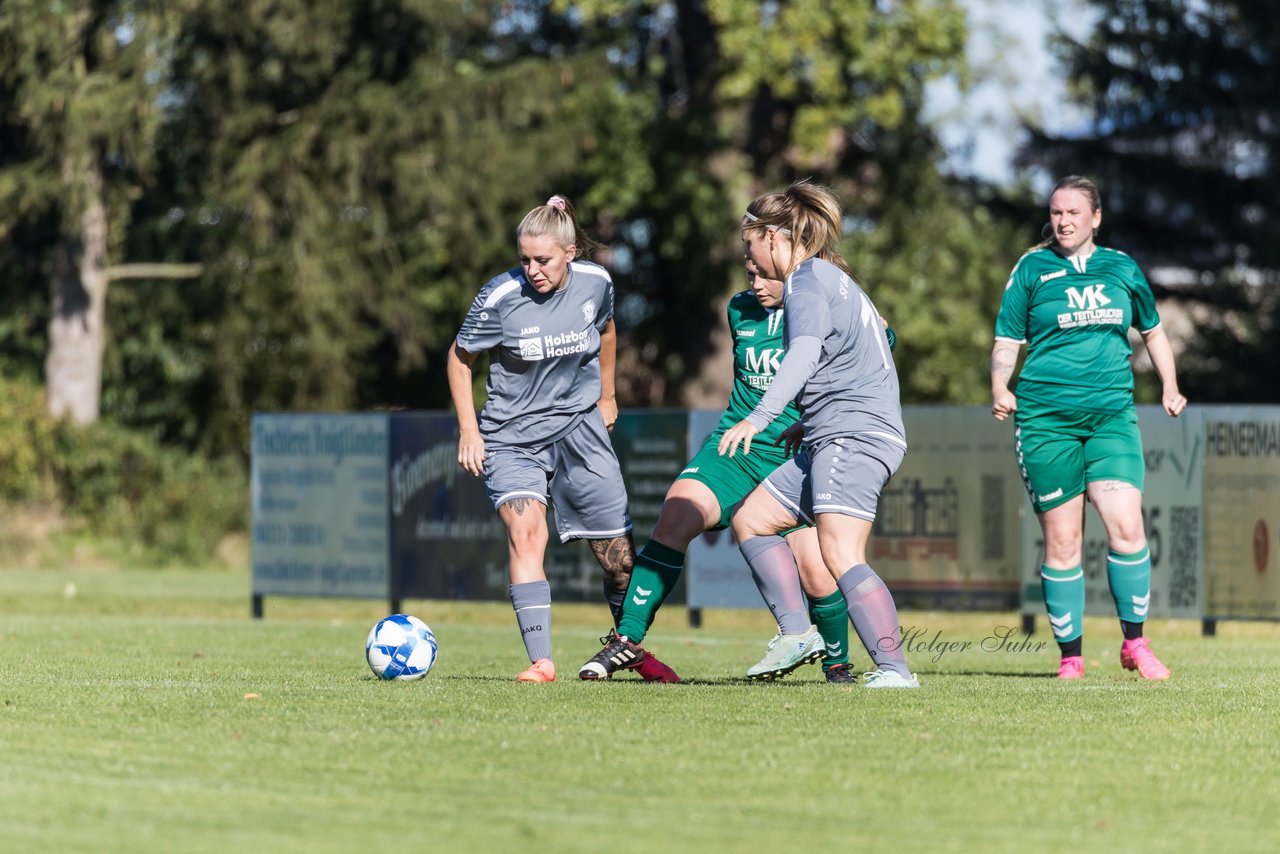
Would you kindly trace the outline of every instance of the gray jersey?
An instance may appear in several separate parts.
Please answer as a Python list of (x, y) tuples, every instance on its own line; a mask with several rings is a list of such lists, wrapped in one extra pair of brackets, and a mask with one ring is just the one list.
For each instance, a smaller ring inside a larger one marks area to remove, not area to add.
[(585, 261), (572, 261), (566, 286), (546, 296), (531, 288), (519, 266), (493, 279), (480, 290), (455, 340), (459, 349), (472, 353), (491, 351), (486, 402), (480, 415), (479, 428), (487, 443), (503, 445), (536, 445), (556, 440), (574, 428), (597, 404), (602, 390), (599, 359), (600, 335), (613, 315), (614, 290), (610, 275), (599, 265)]
[[(803, 262), (787, 279), (784, 293), (786, 354), (769, 392), (750, 418), (753, 424), (774, 416), (789, 399), (796, 396), (807, 443), (816, 444), (838, 436), (871, 435), (906, 447), (897, 373), (877, 309), (855, 281), (836, 266), (815, 257)], [(786, 370), (794, 355), (801, 356), (794, 371)]]

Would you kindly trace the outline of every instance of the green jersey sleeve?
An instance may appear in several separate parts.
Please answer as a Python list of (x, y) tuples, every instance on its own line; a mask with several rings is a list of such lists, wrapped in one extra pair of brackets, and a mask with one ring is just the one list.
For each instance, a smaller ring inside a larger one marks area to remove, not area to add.
[(1156, 307), (1154, 295), (1148, 281), (1138, 264), (1126, 254), (1118, 253), (1128, 262), (1132, 309), (1132, 323), (1143, 335), (1160, 325), (1160, 318)]
[(1026, 275), (1030, 252), (1017, 262), (1006, 284), (995, 323), (995, 339), (1026, 344), (1028, 332), (1028, 315), (1029, 295), (1032, 279)]

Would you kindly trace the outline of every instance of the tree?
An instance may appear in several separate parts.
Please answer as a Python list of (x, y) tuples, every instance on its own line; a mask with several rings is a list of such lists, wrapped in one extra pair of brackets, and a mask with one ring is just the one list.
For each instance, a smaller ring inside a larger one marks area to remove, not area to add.
[(154, 162), (152, 143), (159, 123), (153, 104), (162, 84), (163, 47), (174, 18), (163, 6), (128, 0), (83, 0), (58, 4), (16, 0), (0, 8), (0, 68), (6, 93), (4, 135), (11, 146), (0, 164), (0, 203), (22, 221), (48, 222), (57, 231), (50, 275), (50, 305), (45, 375), (51, 414), (84, 423), (98, 418), (107, 290), (127, 227), (130, 199), (146, 188)]
[(400, 0), (354, 4), (341, 0), (289, 0), (272, 4), (192, 3), (173, 51), (172, 74), (180, 93), (165, 129), (166, 167), (189, 206), (164, 239), (188, 241), (206, 262), (219, 291), (209, 299), (216, 326), (208, 359), (213, 388), (205, 428), (221, 448), (242, 442), (253, 409), (331, 409), (445, 405), (442, 356), (475, 294), (488, 278), (515, 265), (514, 230), (521, 216), (577, 172), (608, 126), (611, 85), (599, 51), (535, 60), (521, 54), (513, 36), (503, 35), (504, 4)]
[(1095, 177), (1103, 194), (1105, 240), (1134, 255), (1149, 273), (1158, 295), (1182, 304), (1193, 318), (1196, 332), (1178, 366), (1185, 392), (1198, 401), (1280, 400), (1280, 356), (1273, 343), (1280, 326), (1280, 304), (1273, 295), (1280, 278), (1280, 51), (1280, 25), (1270, 4), (1253, 2), (1193, 2), (1189, 0), (1098, 0), (1090, 4), (1100, 23), (1083, 43), (1060, 34), (1058, 42), (1075, 98), (1093, 113), (1086, 131), (1062, 136), (1035, 131), (1023, 159), (1056, 175), (1083, 173)]
[[(617, 100), (600, 50), (536, 59), (521, 51), (507, 4), (428, 0), (262, 3), (191, 0), (157, 9), (142, 3), (80, 3), (66, 16), (58, 5), (4, 4), (0, 24), (8, 103), (0, 114), (0, 198), (21, 214), (8, 235), (62, 232), (59, 252), (4, 246), (10, 270), (41, 269), (54, 281), (48, 365), (50, 397), (94, 418), (102, 371), (110, 382), (103, 402), (111, 415), (191, 445), (240, 450), (252, 410), (442, 405), (439, 360), (468, 304), (485, 279), (514, 264), (514, 226), (526, 210), (582, 172), (590, 153), (628, 145), (611, 112)], [(30, 323), (13, 324), (5, 347), (29, 359)], [(133, 280), (107, 304), (107, 282), (126, 276)], [(115, 263), (129, 258), (186, 262), (165, 267)], [(24, 311), (41, 308), (7, 293), (0, 301)], [(103, 340), (114, 341), (103, 362)]]
[(742, 209), (754, 195), (805, 177), (832, 185), (846, 203), (850, 232), (846, 253), (913, 353), (903, 361), (904, 399), (911, 401), (971, 401), (986, 395), (985, 358), (990, 346), (990, 324), (1013, 251), (1008, 230), (1001, 230), (967, 190), (940, 175), (941, 148), (922, 118), (925, 84), (942, 74), (963, 74), (965, 23), (959, 4), (946, 0), (877, 4), (818, 2), (746, 3), (729, 0), (600, 0), (572, 3), (562, 0), (551, 5), (567, 19), (557, 31), (567, 43), (610, 43), (617, 73), (627, 93), (652, 113), (644, 133), (647, 168), (637, 174), (657, 176), (653, 189), (623, 213), (628, 225), (617, 233), (630, 263), (631, 314), (624, 315), (624, 339), (650, 370), (630, 387), (642, 402), (671, 401), (686, 383), (689, 403), (723, 394), (728, 373), (717, 365), (698, 382), (687, 383), (709, 353), (725, 295), (742, 286), (737, 230)]
[[(736, 226), (751, 196), (805, 176), (834, 185), (849, 207), (849, 258), (904, 337), (904, 398), (921, 401), (964, 400), (980, 395), (990, 319), (1010, 259), (1000, 230), (983, 211), (966, 217), (972, 194), (939, 174), (940, 148), (920, 116), (927, 81), (963, 69), (964, 18), (954, 0), (849, 5), (797, 0), (782, 5), (690, 0), (490, 0), (315, 0), (183, 0), (146, 26), (100, 13), (93, 32), (111, 34), (111, 56), (133, 56), (146, 86), (123, 99), (147, 124), (125, 144), (102, 144), (107, 276), (131, 276), (106, 302), (105, 413), (192, 447), (242, 450), (253, 410), (446, 406), (441, 359), (467, 306), (485, 279), (514, 264), (513, 228), (525, 211), (555, 191), (577, 201), (589, 232), (606, 242), (619, 287), (621, 394), (626, 405), (678, 402), (712, 349), (723, 299), (742, 282)], [(15, 107), (0, 113), (3, 154), (3, 198), (28, 201), (17, 228), (34, 239), (75, 220), (62, 214), (58, 122), (36, 125)], [(11, 16), (4, 30), (4, 49), (56, 65)], [(5, 269), (55, 269), (6, 242), (0, 250)], [(3, 346), (29, 359), (30, 323), (14, 326)], [(23, 98), (48, 97), (37, 70), (15, 79)], [(119, 103), (86, 97), (82, 108), (121, 116)], [(38, 180), (47, 188), (37, 206), (18, 191)], [(128, 259), (168, 262), (167, 279)], [(35, 313), (40, 307), (3, 295), (0, 304)], [(88, 8), (132, 11), (124, 2)]]

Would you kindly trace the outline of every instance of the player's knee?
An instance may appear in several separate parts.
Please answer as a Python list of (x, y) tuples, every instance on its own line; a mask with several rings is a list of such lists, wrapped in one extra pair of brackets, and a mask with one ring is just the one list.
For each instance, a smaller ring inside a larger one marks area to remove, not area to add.
[(1081, 561), (1082, 551), (1081, 541), (1079, 537), (1061, 536), (1059, 537), (1047, 537), (1045, 543), (1045, 563), (1056, 568), (1066, 568), (1079, 565)]
[(684, 551), (693, 539), (708, 528), (701, 511), (690, 503), (669, 499), (665, 503), (650, 537), (671, 548)]
[(1110, 537), (1109, 548), (1119, 554), (1135, 554), (1143, 550), (1147, 543), (1141, 523), (1128, 529), (1123, 528), (1117, 531)]
[(512, 548), (521, 554), (542, 553), (548, 544), (549, 535), (545, 526), (527, 525), (510, 525), (508, 529), (508, 539)]

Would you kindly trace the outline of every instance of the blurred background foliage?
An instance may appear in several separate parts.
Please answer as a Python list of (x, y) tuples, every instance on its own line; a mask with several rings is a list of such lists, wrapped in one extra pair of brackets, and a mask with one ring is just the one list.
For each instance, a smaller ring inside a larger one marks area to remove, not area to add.
[[(991, 325), (1010, 266), (1040, 236), (1046, 178), (1081, 172), (1099, 180), (1106, 210), (1102, 241), (1137, 257), (1166, 305), (1184, 316), (1181, 375), (1194, 401), (1280, 401), (1276, 282), (1280, 266), (1279, 21), (1262, 3), (1117, 0), (1087, 4), (1099, 23), (1083, 41), (1057, 36), (1074, 103), (1091, 117), (1087, 127), (1062, 137), (1032, 126), (1011, 186), (955, 177), (925, 112), (926, 87), (942, 77), (968, 82), (966, 13), (958, 0), (831, 4), (820, 0), (174, 0), (5, 0), (0, 16), (0, 374), (21, 403), (3, 419), (7, 442), (27, 438), (3, 484), (6, 501), (61, 502), (98, 519), (116, 485), (56, 484), (108, 476), (87, 462), (91, 443), (132, 461), (124, 431), (154, 448), (154, 477), (242, 478), (253, 411), (447, 408), (442, 358), (476, 290), (515, 262), (513, 231), (523, 213), (556, 191), (572, 198), (617, 282), (621, 405), (712, 405), (728, 389), (725, 362), (715, 358), (725, 299), (742, 284), (737, 220), (751, 197), (803, 177), (832, 185), (846, 203), (846, 257), (902, 341), (897, 355), (905, 403), (980, 403), (988, 400)], [(187, 277), (109, 276), (102, 365), (101, 434), (38, 421), (58, 250), (82, 250), (84, 207), (94, 196), (108, 213), (107, 264), (187, 264)], [(151, 512), (179, 517), (193, 499), (174, 494), (167, 507), (117, 510), (119, 531)], [(184, 473), (174, 453), (209, 469)], [(188, 543), (181, 520), (165, 538)]]

